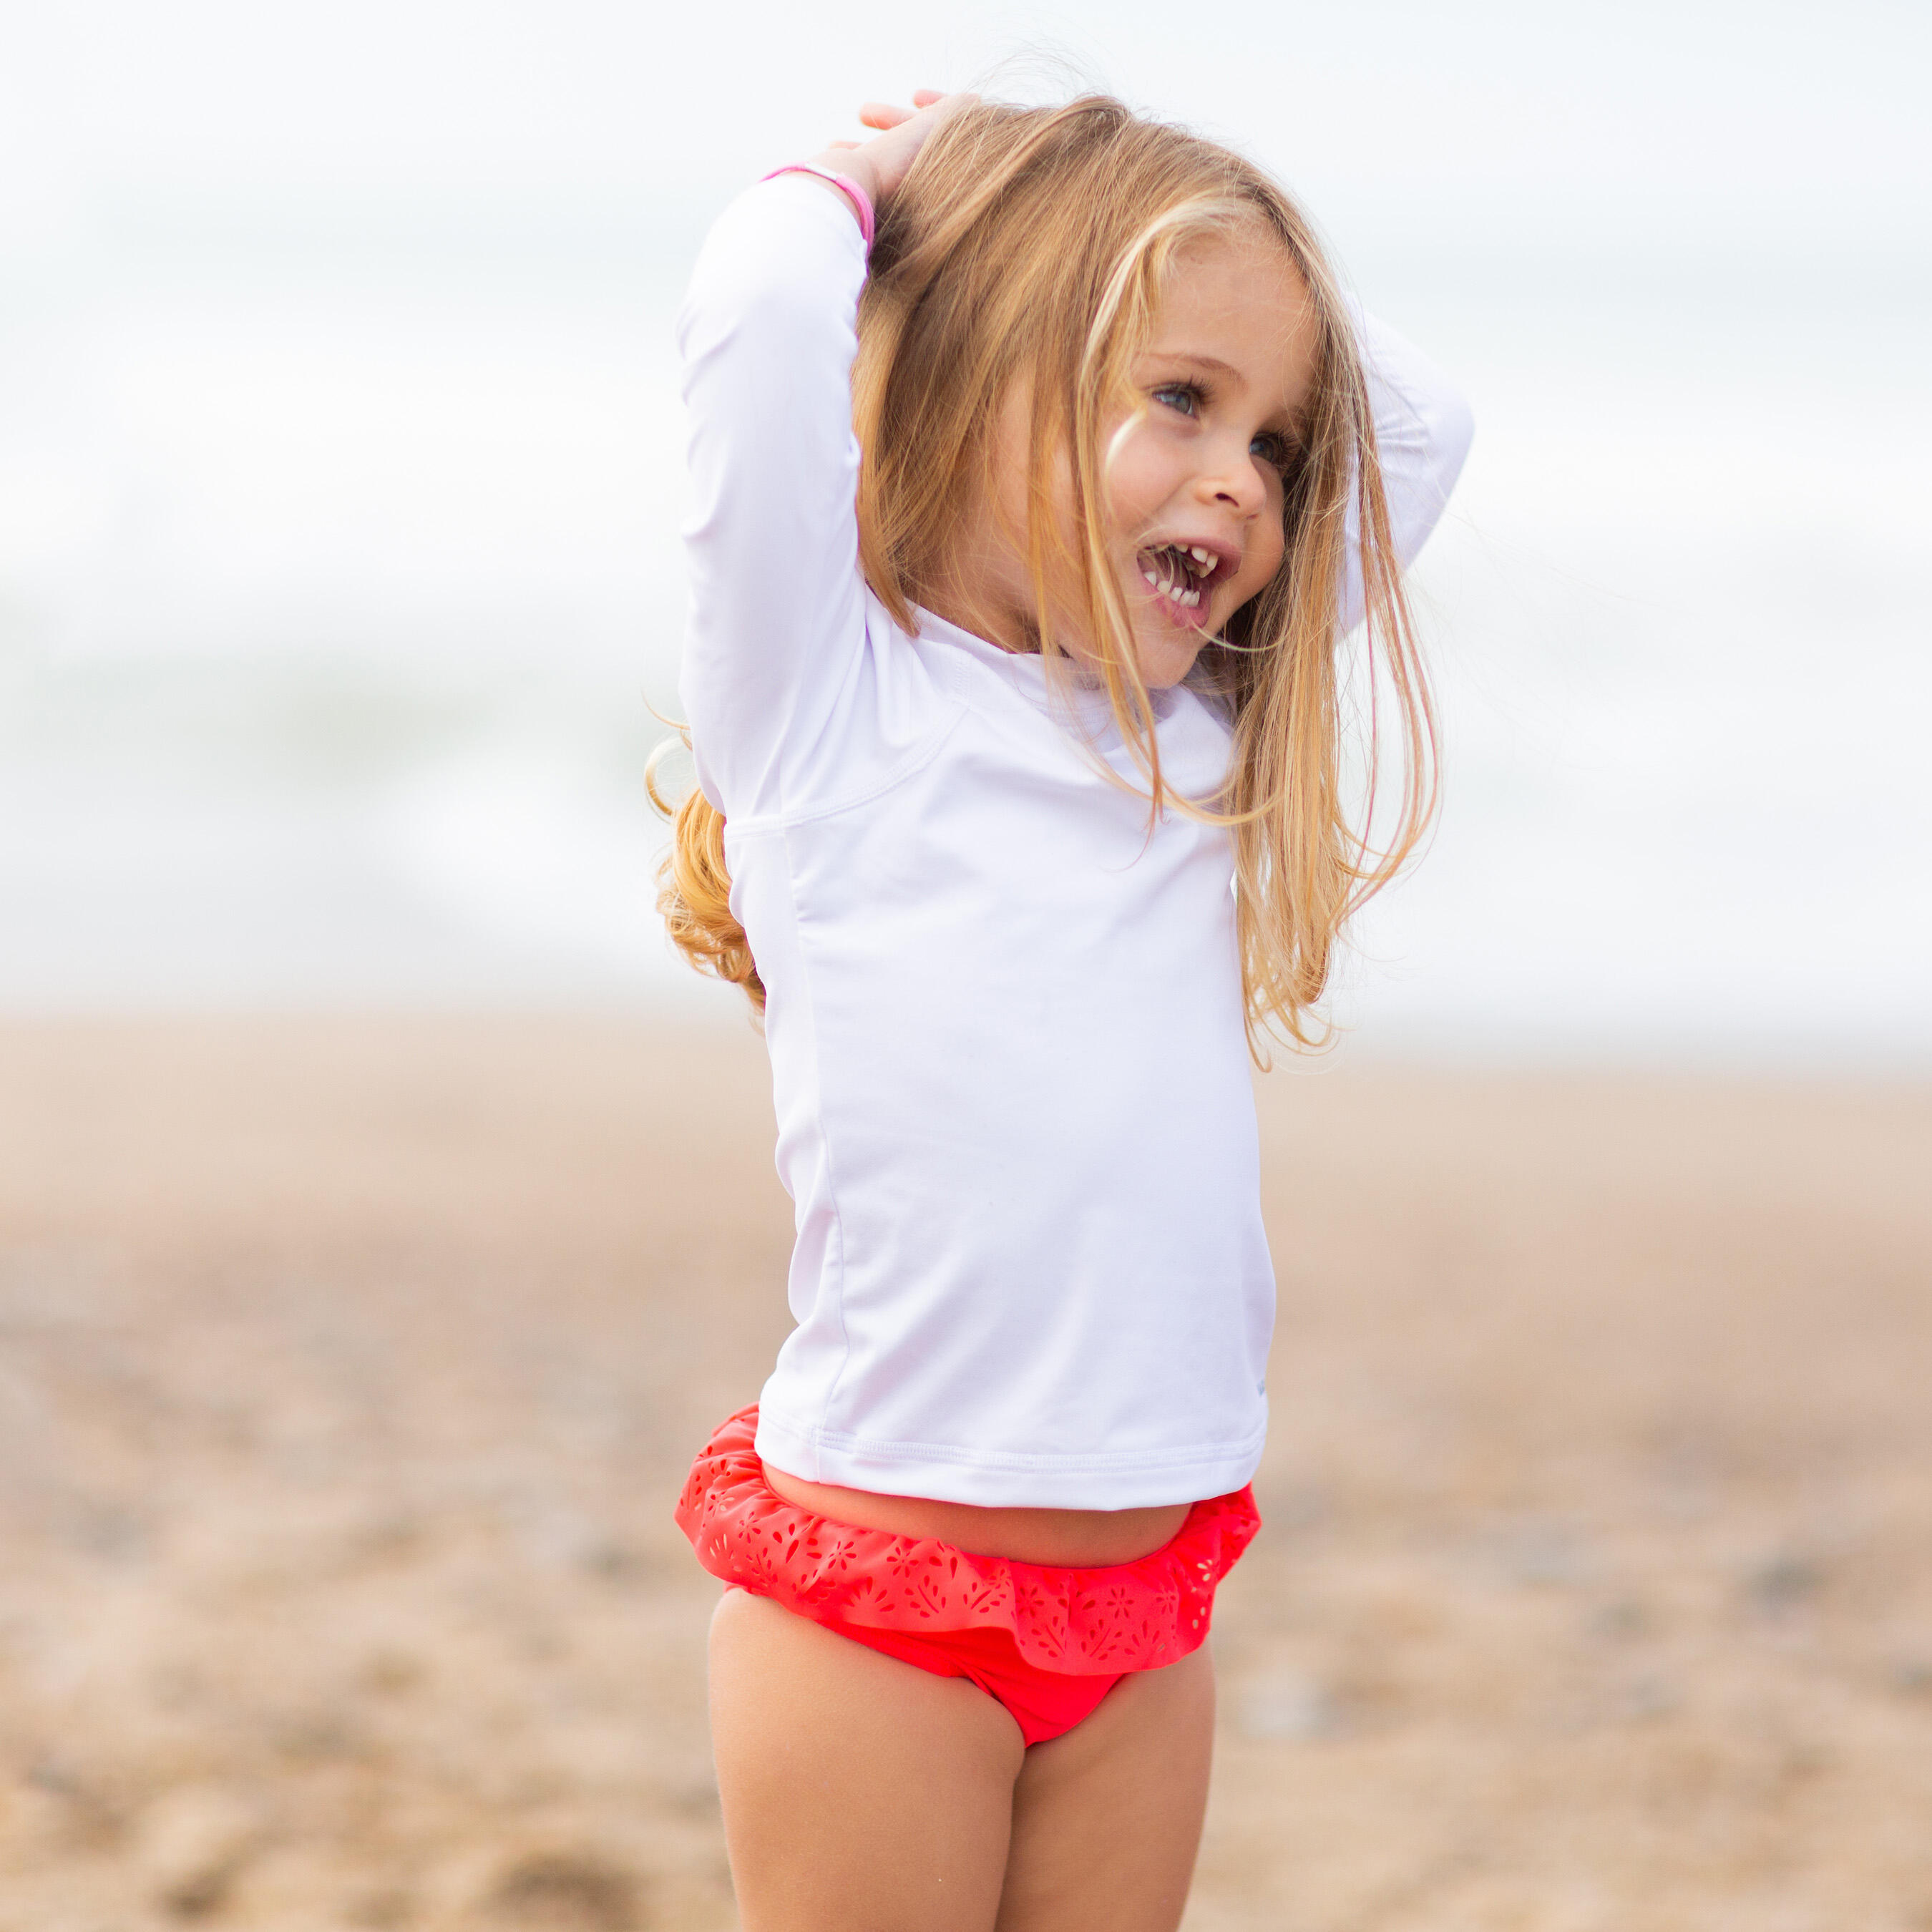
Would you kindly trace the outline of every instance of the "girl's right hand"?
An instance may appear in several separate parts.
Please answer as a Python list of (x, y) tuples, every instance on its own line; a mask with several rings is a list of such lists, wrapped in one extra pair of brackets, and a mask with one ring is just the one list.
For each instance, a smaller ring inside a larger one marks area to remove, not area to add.
[(814, 163), (847, 176), (865, 189), (876, 208), (890, 197), (933, 130), (953, 113), (976, 100), (977, 96), (964, 92), (949, 94), (926, 88), (914, 92), (913, 108), (869, 101), (861, 108), (859, 117), (863, 125), (882, 130), (874, 139), (862, 142), (833, 141), (823, 154), (812, 158)]

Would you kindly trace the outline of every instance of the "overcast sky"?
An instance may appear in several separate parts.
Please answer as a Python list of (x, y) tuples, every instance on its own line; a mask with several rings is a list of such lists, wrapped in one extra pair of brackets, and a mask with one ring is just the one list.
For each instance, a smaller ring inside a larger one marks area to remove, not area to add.
[(1932, 190), (1922, 90), (1932, 62), (1932, 10), (1912, 0), (1353, 0), (1320, 7), (1270, 0), (1178, 10), (1124, 0), (1047, 8), (854, 4), (835, 8), (760, 0), (725, 6), (650, 0), (69, 0), (54, 8), (10, 7), (0, 50), (0, 223), (16, 248), (112, 212), (374, 202), (409, 214), (503, 212), (572, 201), (710, 202), (748, 174), (818, 143), (862, 98), (969, 82), (1015, 52), (1064, 54), (1082, 76), (1242, 143), (1283, 172), (1335, 227), (1381, 240), (1639, 238), (1755, 244), (1792, 237), (1799, 252), (1886, 242), (1922, 248), (1932, 236)]

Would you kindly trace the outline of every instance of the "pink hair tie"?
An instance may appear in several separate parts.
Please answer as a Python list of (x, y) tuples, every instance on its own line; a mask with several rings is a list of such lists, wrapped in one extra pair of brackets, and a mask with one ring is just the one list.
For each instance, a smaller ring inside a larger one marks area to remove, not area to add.
[(870, 196), (858, 183), (849, 177), (812, 164), (792, 164), (774, 170), (760, 179), (768, 181), (787, 173), (801, 172), (815, 176), (838, 189), (848, 197), (858, 219), (863, 242), (868, 250), (872, 243), (875, 230), (874, 211)]

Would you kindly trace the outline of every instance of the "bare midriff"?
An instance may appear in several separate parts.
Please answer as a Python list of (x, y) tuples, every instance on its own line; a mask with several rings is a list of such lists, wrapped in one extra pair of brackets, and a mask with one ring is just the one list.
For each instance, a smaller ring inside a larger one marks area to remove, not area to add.
[(1025, 1508), (992, 1508), (876, 1492), (799, 1479), (766, 1464), (764, 1476), (772, 1491), (795, 1506), (837, 1522), (906, 1536), (938, 1538), (966, 1552), (1053, 1567), (1099, 1568), (1130, 1562), (1160, 1549), (1180, 1531), (1192, 1505), (1182, 1504), (1109, 1511)]

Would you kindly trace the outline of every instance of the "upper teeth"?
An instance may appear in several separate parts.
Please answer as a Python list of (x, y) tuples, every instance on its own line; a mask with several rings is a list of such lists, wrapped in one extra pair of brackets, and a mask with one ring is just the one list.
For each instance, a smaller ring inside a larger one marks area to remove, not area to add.
[(1194, 560), (1204, 566), (1211, 566), (1216, 560), (1214, 553), (1204, 547), (1198, 544), (1190, 547), (1190, 553)]

